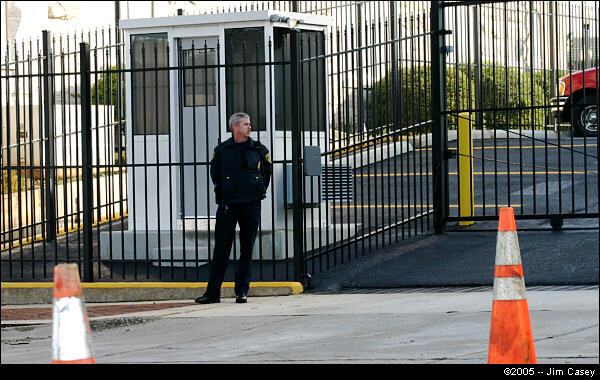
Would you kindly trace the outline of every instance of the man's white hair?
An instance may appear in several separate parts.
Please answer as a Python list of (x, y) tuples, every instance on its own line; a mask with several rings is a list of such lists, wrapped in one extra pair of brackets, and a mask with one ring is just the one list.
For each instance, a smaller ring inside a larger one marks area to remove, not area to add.
[(248, 114), (241, 112), (237, 112), (230, 116), (229, 121), (229, 126), (231, 130), (233, 126), (234, 125), (239, 124), (242, 120), (243, 119), (247, 119), (249, 120), (250, 118)]

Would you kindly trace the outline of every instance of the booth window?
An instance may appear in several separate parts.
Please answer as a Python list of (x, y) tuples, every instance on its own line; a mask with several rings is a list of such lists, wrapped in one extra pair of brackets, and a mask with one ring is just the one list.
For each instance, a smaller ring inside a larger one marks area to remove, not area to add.
[(227, 98), (226, 110), (228, 115), (238, 112), (245, 112), (250, 116), (253, 131), (266, 131), (265, 86), (265, 58), (264, 27), (249, 27), (247, 28), (234, 28), (225, 30), (226, 90)]
[[(188, 107), (197, 106), (216, 106), (216, 68), (194, 68), (184, 70), (183, 78), (184, 86), (184, 106)], [(182, 51), (184, 66), (202, 67), (208, 65), (216, 65), (216, 50), (213, 48), (202, 48), (200, 49), (190, 49)]]
[[(300, 113), (303, 124), (302, 131), (324, 132), (326, 127), (326, 106), (327, 102), (326, 95), (325, 58), (301, 63), (300, 78)], [(275, 28), (274, 29), (274, 62), (288, 62), (284, 64), (274, 64), (275, 92), (275, 129), (281, 131), (292, 131), (291, 98), (289, 90), (291, 84), (290, 57), (290, 33), (288, 28)], [(325, 54), (325, 38), (323, 32), (302, 30), (299, 36), (301, 41), (300, 54), (300, 59), (314, 58)]]
[(140, 135), (169, 134), (169, 70), (161, 69), (168, 67), (168, 45), (166, 33), (155, 33), (132, 35), (131, 40), (132, 92), (132, 110), (133, 134)]

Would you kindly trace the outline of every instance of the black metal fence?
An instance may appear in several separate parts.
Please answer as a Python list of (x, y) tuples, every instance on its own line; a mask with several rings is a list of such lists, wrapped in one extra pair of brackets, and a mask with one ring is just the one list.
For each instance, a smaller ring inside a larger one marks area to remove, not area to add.
[[(110, 221), (115, 224), (127, 215), (127, 188), (125, 179), (126, 166), (120, 154), (124, 149), (123, 89), (116, 87), (123, 73), (118, 71), (107, 77), (101, 68), (122, 68), (122, 46), (114, 30), (108, 29), (66, 36), (53, 36), (46, 30), (38, 40), (9, 45), (2, 68), (2, 125), (1, 142), (2, 178), (1, 231), (2, 279), (29, 279), (34, 280), (51, 278), (53, 266), (61, 262), (88, 262), (92, 248), (89, 231), (81, 226), (96, 227)], [(82, 57), (96, 70), (91, 77), (81, 75)], [(90, 56), (79, 49), (84, 40)]]
[[(228, 138), (227, 117), (238, 110), (251, 114), (254, 139), (260, 140), (272, 154), (274, 169), (254, 250), (253, 281), (300, 280), (422, 232), (443, 232), (448, 226), (496, 219), (499, 207), (515, 206), (518, 219), (551, 219), (555, 228), (563, 218), (598, 218), (597, 155), (597, 124), (593, 125), (594, 105), (597, 115), (598, 93), (588, 90), (580, 101), (575, 89), (576, 70), (598, 66), (598, 5), (539, 2), (322, 2), (263, 2), (244, 9), (217, 9), (214, 15), (271, 9), (329, 16), (332, 23), (321, 28), (290, 28), (280, 23), (274, 28), (232, 26), (219, 38), (172, 38), (158, 30), (142, 34), (111, 29), (57, 39), (45, 31), (41, 42), (13, 45), (2, 66), (2, 221), (2, 281), (49, 281), (53, 266), (62, 262), (79, 262), (84, 281), (207, 281), (212, 253), (216, 205), (208, 168), (214, 146)], [(583, 111), (588, 123), (588, 137), (574, 137)], [(565, 109), (553, 118), (553, 97), (565, 103)], [(572, 94), (560, 87), (565, 74)], [(232, 267), (240, 252), (234, 241)], [(319, 156), (307, 165), (307, 156)]]

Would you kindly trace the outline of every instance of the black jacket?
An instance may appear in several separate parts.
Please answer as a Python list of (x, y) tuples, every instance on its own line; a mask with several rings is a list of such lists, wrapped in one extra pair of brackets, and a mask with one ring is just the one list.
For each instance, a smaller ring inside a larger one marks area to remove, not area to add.
[(237, 144), (232, 137), (215, 147), (210, 164), (210, 175), (215, 186), (216, 200), (217, 204), (247, 203), (264, 199), (269, 185), (272, 172), (272, 163), (268, 149), (261, 143), (250, 138), (245, 143)]

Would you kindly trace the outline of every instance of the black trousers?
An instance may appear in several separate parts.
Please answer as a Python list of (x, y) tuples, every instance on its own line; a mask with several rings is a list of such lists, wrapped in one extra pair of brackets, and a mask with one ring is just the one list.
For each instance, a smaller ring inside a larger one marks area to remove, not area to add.
[(235, 295), (248, 293), (251, 277), (251, 270), (252, 254), (261, 214), (261, 206), (260, 201), (250, 203), (226, 205), (219, 205), (216, 214), (215, 237), (215, 245), (210, 270), (210, 276), (206, 291), (204, 295), (211, 298), (220, 298), (220, 290), (225, 274), (229, 260), (235, 232), (236, 224), (240, 225), (240, 255), (235, 275)]

